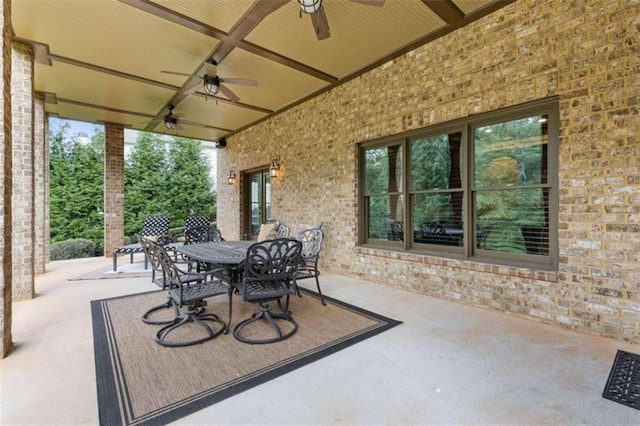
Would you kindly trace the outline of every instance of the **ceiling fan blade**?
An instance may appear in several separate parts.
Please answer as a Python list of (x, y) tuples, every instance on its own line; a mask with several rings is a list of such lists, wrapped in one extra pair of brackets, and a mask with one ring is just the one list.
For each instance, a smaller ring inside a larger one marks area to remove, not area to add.
[(234, 102), (238, 102), (239, 101), (239, 97), (236, 95), (229, 89), (224, 85), (221, 84), (219, 87), (220, 87), (220, 92), (221, 92), (228, 98), (232, 101)]
[(384, 5), (385, 1), (386, 0), (350, 0), (350, 1), (361, 4), (365, 5), (374, 6), (380, 7)]
[(159, 72), (175, 75), (185, 76), (192, 77), (196, 75), (185, 73), (170, 71), (162, 70)]
[(311, 14), (312, 21), (316, 35), (319, 41), (330, 37), (330, 33), (329, 26), (325, 11), (323, 5), (320, 5), (320, 8), (315, 12)]
[(258, 85), (257, 81), (251, 79), (237, 78), (225, 78), (220, 80), (226, 84), (230, 84), (248, 86), (257, 87)]
[(189, 95), (194, 93), (201, 87), (202, 83), (201, 79), (199, 78), (194, 78), (191, 82), (187, 84), (181, 92), (182, 94)]
[(180, 120), (180, 123), (185, 125), (199, 127), (205, 128), (208, 127), (204, 124), (192, 121), (186, 120)]
[(214, 64), (210, 62), (205, 62), (204, 66), (206, 75), (212, 77), (217, 75), (217, 66)]
[(162, 117), (158, 118), (154, 118), (154, 119), (141, 122), (141, 124), (150, 124), (158, 122), (163, 121), (164, 118)]

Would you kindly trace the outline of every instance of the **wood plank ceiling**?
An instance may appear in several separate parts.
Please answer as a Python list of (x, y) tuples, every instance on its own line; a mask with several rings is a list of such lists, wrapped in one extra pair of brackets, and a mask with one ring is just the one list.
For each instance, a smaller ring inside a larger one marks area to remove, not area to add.
[[(226, 137), (328, 90), (417, 47), (433, 40), (516, 0), (324, 0), (316, 16), (302, 13), (296, 0), (12, 0), (12, 23), (16, 41), (31, 45), (35, 53), (35, 90), (46, 95), (46, 111), (59, 117), (96, 123), (113, 122), (131, 128), (212, 141)], [(204, 91), (205, 64), (212, 60), (217, 63), (216, 72), (224, 89), (213, 96)], [(180, 129), (168, 130), (163, 120), (170, 105), (178, 119)], [(255, 80), (257, 87), (223, 82), (225, 78)], [(195, 84), (198, 88), (191, 94), (183, 93)]]

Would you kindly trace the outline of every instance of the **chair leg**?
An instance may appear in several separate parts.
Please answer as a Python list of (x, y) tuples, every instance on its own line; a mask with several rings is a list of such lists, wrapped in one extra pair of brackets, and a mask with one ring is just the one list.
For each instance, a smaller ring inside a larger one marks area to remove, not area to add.
[(319, 283), (318, 275), (316, 273), (315, 279), (318, 292), (321, 302), (323, 306), (326, 306), (326, 303), (322, 294)]
[[(166, 302), (160, 305), (155, 306), (146, 311), (142, 316), (142, 321), (147, 324), (156, 325), (160, 325), (171, 324), (175, 322), (175, 317), (179, 316), (179, 308), (175, 305), (170, 297)], [(174, 306), (176, 312), (174, 318), (166, 320), (155, 320), (149, 318), (152, 314), (163, 309), (169, 309)]]
[[(234, 328), (233, 334), (236, 339), (244, 343), (255, 344), (265, 344), (277, 342), (291, 337), (298, 330), (298, 325), (290, 315), (290, 311), (286, 310), (282, 313), (273, 313), (267, 301), (260, 304), (260, 310), (251, 317), (240, 322)], [(246, 326), (260, 320), (266, 320), (275, 331), (276, 337), (264, 339), (251, 339), (241, 335), (242, 331)], [(289, 332), (283, 334), (275, 319), (280, 319), (288, 322), (294, 326)]]
[[(172, 322), (159, 330), (155, 336), (155, 341), (162, 346), (169, 347), (181, 347), (199, 344), (212, 339), (224, 332), (228, 325), (215, 314), (202, 314), (203, 309), (200, 307), (191, 307), (183, 313), (178, 315)], [(204, 330), (206, 335), (202, 338), (186, 341), (172, 342), (167, 339), (173, 331), (190, 322), (192, 322)], [(215, 330), (205, 322), (215, 323), (221, 326), (219, 330)]]

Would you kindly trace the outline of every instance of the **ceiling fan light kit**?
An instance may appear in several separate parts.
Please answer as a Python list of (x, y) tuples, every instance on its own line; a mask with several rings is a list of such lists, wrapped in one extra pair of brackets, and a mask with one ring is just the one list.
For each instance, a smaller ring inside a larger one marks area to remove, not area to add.
[(216, 76), (211, 76), (206, 74), (202, 77), (203, 79), (203, 85), (205, 92), (211, 95), (215, 95), (219, 92), (220, 88), (220, 79)]
[(309, 14), (314, 13), (320, 8), (322, 4), (322, 0), (297, 0), (299, 4), (302, 11)]

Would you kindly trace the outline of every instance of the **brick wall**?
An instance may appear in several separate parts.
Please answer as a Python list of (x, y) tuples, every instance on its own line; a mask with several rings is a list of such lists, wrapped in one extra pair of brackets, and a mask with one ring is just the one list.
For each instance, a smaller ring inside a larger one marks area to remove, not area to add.
[(12, 266), (11, 243), (12, 236), (11, 227), (11, 216), (12, 146), (11, 91), (11, 40), (12, 36), (11, 21), (11, 0), (5, 0), (0, 5), (0, 31), (2, 35), (0, 39), (0, 68), (3, 76), (1, 94), (2, 100), (0, 104), (0, 117), (2, 121), (0, 129), (0, 230), (2, 237), (0, 244), (0, 358), (6, 357), (11, 347), (12, 339)]
[(13, 287), (12, 300), (23, 300), (32, 298), (35, 292), (34, 283), (34, 163), (34, 149), (33, 126), (34, 121), (33, 100), (33, 54), (30, 46), (14, 42), (12, 53), (12, 121), (13, 143), (12, 225)]
[(111, 257), (115, 248), (124, 245), (124, 126), (111, 123), (105, 123), (105, 162), (104, 166), (105, 170), (104, 181), (104, 253), (105, 257)]
[[(230, 138), (226, 149), (218, 153), (218, 182), (222, 182), (229, 169), (240, 171), (262, 166), (275, 154), (280, 154), (284, 177), (273, 185), (273, 216), (290, 225), (293, 231), (324, 220), (327, 240), (320, 263), (324, 269), (457, 302), (509, 312), (588, 333), (639, 343), (640, 339), (640, 129), (640, 3), (619, 0), (587, 0), (579, 2), (548, 0), (520, 0), (482, 19), (407, 54), (337, 88)], [(498, 266), (475, 262), (357, 247), (357, 188), (356, 143), (552, 96), (560, 98), (559, 235), (560, 263), (558, 272)], [(238, 211), (241, 187), (222, 185), (218, 186), (218, 224), (224, 235), (240, 233)]]

